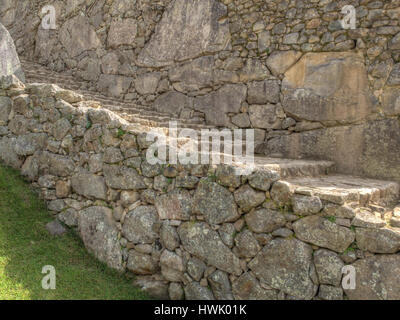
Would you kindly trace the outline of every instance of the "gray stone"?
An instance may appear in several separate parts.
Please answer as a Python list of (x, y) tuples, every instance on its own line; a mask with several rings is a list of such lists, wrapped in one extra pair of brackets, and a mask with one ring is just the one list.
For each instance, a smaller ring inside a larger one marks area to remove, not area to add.
[(323, 206), (321, 201), (318, 197), (312, 196), (293, 195), (292, 200), (293, 209), (294, 213), (298, 215), (303, 216), (311, 215), (319, 213), (322, 210)]
[(122, 45), (134, 46), (137, 34), (137, 24), (136, 20), (128, 18), (129, 19), (124, 19), (120, 21), (113, 21), (110, 26), (108, 34), (107, 44), (109, 48), (116, 48)]
[(206, 267), (205, 263), (201, 260), (197, 258), (194, 257), (190, 259), (187, 264), (187, 270), (190, 276), (196, 281), (200, 281), (203, 276)]
[(197, 282), (191, 282), (184, 288), (186, 301), (187, 300), (215, 300), (215, 299), (210, 289), (207, 288), (202, 286)]
[(175, 301), (178, 300), (183, 300), (184, 298), (184, 292), (182, 286), (178, 283), (173, 282), (172, 284), (171, 282), (168, 288), (168, 291), (170, 299)]
[(142, 95), (150, 94), (154, 94), (156, 92), (161, 76), (161, 74), (157, 72), (152, 72), (154, 73), (148, 73), (141, 75), (140, 75), (134, 80), (135, 88), (138, 93)]
[[(257, 256), (249, 263), (249, 267), (255, 274), (258, 278), (264, 281), (269, 285), (274, 288), (281, 290), (287, 294), (303, 299), (311, 299), (315, 292), (313, 283), (309, 276), (309, 272), (312, 260), (312, 247), (298, 240), (294, 239), (289, 240), (285, 239), (276, 239), (269, 242)], [(275, 267), (279, 264), (279, 268)]]
[(319, 279), (319, 283), (331, 285), (336, 287), (340, 285), (342, 276), (342, 268), (344, 267), (344, 263), (337, 254), (331, 251), (324, 249), (320, 249), (314, 252), (314, 262), (317, 274)]
[(236, 115), (231, 118), (232, 123), (240, 128), (249, 128), (251, 125), (250, 118), (249, 120), (249, 115), (246, 113), (241, 113)]
[(103, 92), (105, 92), (114, 97), (120, 98), (123, 94), (127, 93), (132, 83), (132, 78), (124, 76), (104, 74), (101, 74), (97, 83), (97, 87), (98, 91)]
[(7, 29), (0, 23), (0, 78), (7, 76), (15, 75), (20, 81), (25, 82), (25, 78), (16, 50), (13, 39)]
[(207, 87), (211, 86), (213, 82), (213, 78), (214, 56), (206, 56), (205, 57), (201, 57), (183, 65), (179, 66), (175, 66), (169, 70), (169, 78), (172, 83), (174, 87), (177, 91), (184, 92), (197, 91)]
[(115, 164), (120, 162), (124, 160), (124, 158), (119, 148), (109, 147), (105, 149), (103, 156), (103, 162), (110, 164)]
[(6, 97), (0, 96), (0, 125), (3, 126), (7, 125), (9, 119), (9, 115), (10, 115), (12, 105), (12, 101), (10, 98)]
[(14, 149), (17, 154), (21, 156), (25, 156), (34, 154), (35, 152), (39, 150), (43, 150), (46, 146), (48, 137), (45, 133), (30, 133), (23, 135), (19, 135), (16, 140), (16, 143)]
[(232, 287), (234, 296), (236, 300), (277, 300), (277, 290), (267, 290), (262, 288), (258, 280), (248, 272), (241, 275), (238, 279), (233, 282)]
[(268, 104), (270, 105), (251, 105), (249, 108), (249, 114), (251, 123), (254, 128), (269, 129), (280, 129), (281, 125), (281, 120), (278, 118), (276, 110), (276, 105)]
[(260, 205), (265, 201), (266, 197), (264, 192), (258, 191), (255, 190), (248, 185), (245, 185), (238, 189), (234, 192), (235, 200), (236, 202), (239, 206), (244, 212), (248, 212), (253, 208), (255, 208)]
[(140, 206), (135, 209), (131, 211), (126, 215), (124, 224), (122, 229), (122, 233), (130, 242), (137, 243), (141, 244), (152, 243), (158, 238), (158, 234), (154, 230), (155, 225), (158, 220), (158, 216), (156, 211), (153, 206)]
[(105, 207), (90, 207), (79, 212), (78, 217), (78, 227), (79, 233), (87, 249), (95, 255), (97, 259), (105, 263), (110, 267), (121, 271), (125, 270), (122, 264), (122, 254), (118, 237), (118, 231), (112, 218), (112, 210)]
[(237, 275), (241, 274), (240, 261), (221, 240), (217, 232), (212, 230), (204, 223), (197, 223), (185, 222), (178, 228), (178, 232), (185, 250), (203, 260), (208, 264), (214, 266), (219, 269)]
[(303, 241), (311, 243), (318, 246), (330, 249), (337, 252), (342, 252), (348, 248), (350, 244), (354, 242), (355, 238), (354, 232), (347, 228), (338, 225), (328, 220), (318, 216), (310, 216), (301, 219), (293, 223), (293, 228), (297, 238)]
[(400, 63), (394, 65), (392, 70), (387, 81), (387, 84), (391, 86), (395, 86), (400, 84)]
[(287, 228), (281, 228), (272, 232), (272, 236), (274, 237), (278, 237), (287, 238), (292, 236), (293, 235), (293, 231)]
[(219, 270), (217, 270), (208, 277), (209, 282), (214, 295), (215, 299), (220, 300), (234, 300), (233, 296), (231, 286), (228, 275), (224, 272)]
[(350, 300), (400, 300), (400, 279), (398, 275), (400, 271), (400, 255), (377, 255), (364, 259), (357, 260), (352, 266), (355, 266), (356, 278), (356, 285), (354, 290), (350, 289), (344, 291)]
[(369, 228), (373, 228), (378, 229), (383, 227), (386, 226), (386, 221), (385, 221), (381, 218), (379, 213), (376, 214), (372, 212), (365, 210), (361, 210), (356, 213), (356, 214), (351, 224), (354, 226), (358, 227)]
[(76, 193), (84, 196), (90, 198), (105, 200), (107, 199), (107, 188), (105, 184), (105, 180), (104, 177), (91, 174), (76, 174), (71, 179), (71, 184), (72, 188)]
[(251, 212), (245, 216), (246, 223), (251, 231), (258, 233), (267, 233), (272, 232), (284, 226), (287, 222), (283, 213), (277, 211), (266, 209), (260, 209)]
[(146, 185), (144, 184), (143, 179), (137, 172), (135, 169), (131, 168), (114, 165), (104, 165), (103, 170), (106, 183), (109, 187), (114, 189), (133, 190), (138, 190), (145, 189)]
[(385, 227), (380, 229), (356, 228), (356, 240), (358, 247), (362, 250), (371, 252), (376, 253), (395, 253), (400, 250), (400, 229), (393, 228), (389, 228)]
[(280, 175), (278, 172), (270, 170), (257, 170), (256, 172), (252, 174), (249, 178), (249, 183), (253, 188), (264, 191), (269, 191), (272, 183), (276, 182), (280, 179)]
[(230, 122), (228, 115), (228, 113), (239, 113), (241, 107), (246, 98), (247, 88), (244, 84), (226, 84), (218, 90), (205, 96), (200, 96), (195, 99), (193, 104), (193, 108), (198, 111), (205, 113), (207, 123), (216, 126), (227, 126)]
[(192, 198), (190, 194), (187, 190), (181, 189), (175, 189), (167, 194), (162, 195), (157, 197), (155, 201), (155, 206), (159, 215), (159, 219), (164, 220), (168, 219), (171, 220), (189, 220), (191, 214)]
[(266, 80), (260, 81), (252, 82), (248, 84), (248, 95), (247, 100), (249, 104), (257, 104), (278, 103), (280, 100), (280, 86), (278, 80)]
[(65, 22), (62, 26), (59, 32), (59, 38), (67, 52), (70, 57), (75, 57), (86, 51), (100, 47), (101, 43), (94, 29), (91, 25), (87, 17), (80, 15), (76, 15), (75, 17)]
[(139, 252), (134, 250), (130, 250), (129, 252), (127, 264), (127, 269), (134, 273), (134, 274), (143, 275), (149, 275), (154, 274), (157, 270), (157, 264), (152, 258), (150, 255), (142, 253)]
[(251, 258), (255, 256), (261, 249), (256, 239), (250, 230), (245, 230), (241, 232), (235, 237), (235, 244), (239, 254), (241, 258), (242, 257), (247, 258)]
[(59, 221), (55, 220), (46, 224), (46, 228), (49, 233), (54, 236), (61, 236), (67, 232), (67, 231)]
[(69, 157), (51, 153), (47, 152), (42, 152), (39, 156), (39, 167), (43, 172), (47, 172), (52, 175), (56, 176), (65, 177), (70, 176), (73, 172), (75, 168), (74, 161)]
[(181, 93), (173, 91), (171, 91), (161, 95), (157, 98), (153, 104), (153, 108), (158, 111), (168, 113), (175, 116), (179, 116), (182, 110), (187, 109), (191, 109), (193, 106), (193, 99)]
[[(17, 139), (13, 138), (4, 137), (0, 139), (0, 159), (7, 165), (12, 167), (16, 169), (19, 169), (23, 163), (22, 161), (14, 150), (14, 146), (16, 145), (16, 140)], [(27, 167), (25, 167), (25, 169), (30, 169)], [(28, 173), (30, 172), (25, 172)]]
[(217, 168), (216, 172), (217, 182), (222, 185), (228, 187), (236, 188), (240, 186), (241, 184), (241, 180), (240, 176), (236, 174), (236, 172), (235, 168), (229, 165), (219, 165)]
[(239, 76), (240, 82), (246, 83), (252, 81), (260, 81), (265, 79), (269, 77), (270, 73), (266, 66), (258, 59), (247, 59), (244, 66), (239, 72)]
[(166, 248), (171, 251), (174, 251), (178, 246), (179, 248), (180, 241), (179, 236), (177, 232), (175, 227), (171, 226), (166, 223), (163, 223), (163, 224), (160, 231), (160, 237), (161, 241), (165, 248)]
[(175, 253), (168, 250), (164, 250), (160, 258), (161, 272), (165, 279), (172, 282), (179, 282), (183, 280), (183, 275), (185, 268), (181, 257)]
[(227, 189), (214, 182), (211, 182), (207, 179), (201, 179), (194, 196), (192, 209), (194, 214), (199, 214), (204, 215), (206, 221), (212, 224), (220, 224), (226, 222), (236, 221), (240, 216), (237, 210), (237, 208), (232, 195)]
[(233, 248), (234, 241), (234, 237), (236, 233), (236, 228), (235, 230), (234, 224), (228, 223), (224, 224), (218, 229), (218, 231), (222, 241), (224, 242), (224, 244), (231, 248), (232, 246)]
[(74, 208), (70, 208), (66, 210), (59, 213), (57, 217), (58, 217), (59, 220), (69, 227), (74, 227), (78, 226), (78, 214), (77, 210), (73, 209)]
[(195, 58), (207, 53), (214, 53), (222, 50), (226, 48), (230, 40), (229, 25), (228, 21), (222, 22), (218, 20), (227, 14), (227, 9), (225, 5), (214, 0), (197, 1), (195, 0), (177, 0), (166, 10), (151, 39), (139, 55), (137, 62), (139, 65), (151, 67), (159, 67), (173, 64), (176, 61), (182, 61)]
[(135, 286), (139, 287), (152, 298), (162, 300), (167, 300), (169, 299), (168, 288), (168, 284), (166, 281), (162, 281), (155, 279), (151, 276), (139, 276), (137, 277), (136, 277), (133, 283)]
[(343, 300), (343, 292), (342, 288), (335, 287), (327, 285), (321, 285), (319, 288), (319, 292), (318, 297), (324, 300)]

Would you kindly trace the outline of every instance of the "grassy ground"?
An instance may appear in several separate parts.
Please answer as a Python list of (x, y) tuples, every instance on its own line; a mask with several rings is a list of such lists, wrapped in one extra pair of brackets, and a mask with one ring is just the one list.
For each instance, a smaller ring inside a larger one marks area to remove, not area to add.
[[(71, 231), (61, 237), (52, 237), (45, 229), (45, 225), (52, 220), (43, 203), (27, 183), (23, 181), (19, 174), (15, 171), (0, 165), (0, 299), (133, 299), (148, 299), (139, 289), (132, 286), (132, 280), (111, 270), (97, 260), (86, 251), (80, 239)], [(40, 273), (44, 265), (53, 265), (56, 270), (56, 290), (42, 290), (41, 282), (45, 274)]]

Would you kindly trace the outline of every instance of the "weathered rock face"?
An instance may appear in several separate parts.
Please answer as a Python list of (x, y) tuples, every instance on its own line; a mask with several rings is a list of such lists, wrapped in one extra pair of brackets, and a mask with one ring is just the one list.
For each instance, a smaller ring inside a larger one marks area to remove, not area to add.
[(179, 227), (178, 232), (184, 247), (187, 251), (205, 261), (209, 264), (227, 272), (239, 275), (241, 272), (240, 264), (239, 260), (220, 239), (218, 233), (209, 228), (205, 223), (192, 223), (188, 222), (183, 224)]
[(95, 49), (99, 47), (101, 43), (94, 29), (90, 24), (89, 20), (83, 16), (79, 15), (69, 20), (61, 27), (60, 32), (60, 40), (70, 57), (75, 57), (83, 52), (91, 49)]
[(23, 82), (25, 82), (25, 76), (21, 66), (15, 46), (12, 38), (7, 29), (0, 23), (0, 77), (5, 76), (15, 75), (17, 78)]
[(124, 269), (122, 265), (122, 254), (118, 238), (118, 231), (112, 218), (112, 210), (105, 207), (90, 207), (79, 212), (78, 217), (78, 225), (79, 233), (87, 249), (92, 252), (99, 260), (104, 262), (112, 268), (122, 271)]
[(205, 53), (212, 53), (220, 51), (226, 48), (230, 40), (229, 25), (227, 21), (223, 22), (218, 20), (227, 14), (226, 6), (215, 0), (175, 0), (164, 15), (160, 23), (157, 25), (155, 33), (150, 41), (143, 50), (139, 56), (137, 61), (140, 65), (152, 67), (157, 67), (169, 65), (177, 61), (182, 61), (195, 58)]
[(284, 97), (283, 106), (287, 114), (296, 119), (312, 121), (337, 121), (350, 122), (366, 118), (372, 111), (372, 103), (368, 87), (367, 73), (365, 67), (364, 62), (361, 57), (353, 53), (308, 53), (302, 57), (298, 63), (285, 73), (285, 78), (283, 81), (283, 88)]
[(366, 300), (396, 300), (400, 299), (400, 280), (398, 276), (400, 269), (400, 256), (396, 255), (379, 255), (356, 261), (353, 265), (356, 270), (356, 288), (353, 290), (345, 290), (345, 293), (348, 295), (349, 299)]
[[(257, 256), (249, 263), (249, 267), (255, 274), (258, 278), (264, 281), (272, 287), (283, 291), (288, 294), (298, 298), (309, 299), (313, 297), (315, 289), (314, 285), (309, 276), (309, 272), (311, 264), (312, 254), (312, 250), (310, 246), (300, 241), (294, 239), (290, 240), (280, 239), (270, 241)], [(275, 267), (279, 264), (279, 268)]]

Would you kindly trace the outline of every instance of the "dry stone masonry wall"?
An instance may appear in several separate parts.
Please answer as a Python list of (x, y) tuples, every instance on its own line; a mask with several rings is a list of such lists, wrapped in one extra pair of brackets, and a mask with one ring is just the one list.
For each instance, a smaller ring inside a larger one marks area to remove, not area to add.
[[(257, 152), (271, 156), (313, 160), (258, 159), (254, 172), (247, 176), (237, 176), (233, 166), (191, 165), (150, 165), (145, 158), (150, 145), (145, 128), (129, 122), (76, 92), (62, 89), (54, 84), (36, 83), (25, 84), (9, 33), (0, 24), (0, 54), (9, 60), (1, 64), (0, 99), (0, 161), (17, 169), (39, 189), (49, 208), (62, 223), (77, 230), (88, 250), (112, 268), (137, 274), (135, 283), (157, 298), (189, 299), (400, 299), (400, 215), (398, 183), (333, 174), (338, 172), (400, 181), (399, 75), (400, 49), (400, 1), (361, 1), (299, 0), (261, 1), (173, 0), (169, 1), (125, 0), (12, 1), (0, 0), (0, 20), (10, 32), (20, 56), (49, 66), (55, 71), (83, 79), (82, 89), (95, 89), (112, 97), (124, 99), (136, 107), (147, 107), (182, 119), (201, 118), (205, 124), (219, 127), (256, 129)], [(341, 8), (349, 3), (357, 8), (357, 30), (344, 30), (339, 24)], [(56, 30), (43, 30), (41, 9), (49, 3), (56, 8)], [(342, 287), (343, 266), (352, 266), (356, 272), (355, 290)]]
[[(70, 73), (86, 81), (85, 88), (92, 88), (116, 97), (121, 97), (138, 105), (146, 105), (175, 117), (201, 119), (204, 123), (218, 127), (243, 128), (255, 128), (257, 153), (295, 158), (328, 159), (336, 162), (341, 172), (400, 181), (399, 152), (399, 102), (400, 4), (398, 0), (384, 1), (362, 0), (333, 1), (297, 0), (264, 1), (258, 0), (190, 0), (158, 1), (138, 0), (134, 1), (118, 0), (20, 1), (3, 0), (0, 9), (0, 20), (11, 32), (20, 55), (44, 64), (57, 71)], [(339, 21), (344, 17), (341, 11), (346, 4), (356, 7), (357, 29), (343, 29)], [(41, 23), (43, 17), (42, 8), (50, 3), (56, 8), (56, 30), (44, 30)]]
[[(323, 185), (324, 178), (317, 177), (331, 170), (332, 163), (326, 162), (295, 167), (276, 166), (275, 170), (261, 165), (250, 176), (237, 176), (233, 166), (189, 165), (150, 165), (145, 158), (149, 144), (143, 131), (79, 95), (51, 84), (32, 84), (25, 86), (13, 75), (1, 79), (0, 159), (7, 164), (21, 170), (22, 174), (36, 186), (58, 219), (78, 232), (88, 250), (112, 268), (137, 274), (135, 283), (155, 297), (177, 299), (376, 299), (400, 299), (400, 286), (398, 274), (400, 270), (400, 208), (389, 209), (398, 200), (399, 184), (354, 178), (348, 187), (343, 176), (330, 177), (337, 188), (333, 191), (319, 186), (313, 179)], [(355, 290), (342, 290), (342, 270), (345, 265), (353, 265), (357, 273)]]

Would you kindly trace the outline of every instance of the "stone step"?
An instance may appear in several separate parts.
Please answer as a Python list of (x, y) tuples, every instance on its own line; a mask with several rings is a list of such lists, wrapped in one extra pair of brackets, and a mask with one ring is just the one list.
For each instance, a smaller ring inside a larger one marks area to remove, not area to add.
[(336, 174), (324, 176), (308, 178), (297, 178), (285, 180), (293, 193), (310, 196), (311, 195), (318, 197), (323, 201), (330, 202), (341, 206), (349, 203), (356, 204), (360, 206), (378, 206), (390, 206), (398, 202), (399, 198), (400, 187), (398, 183), (389, 181), (384, 181)]

